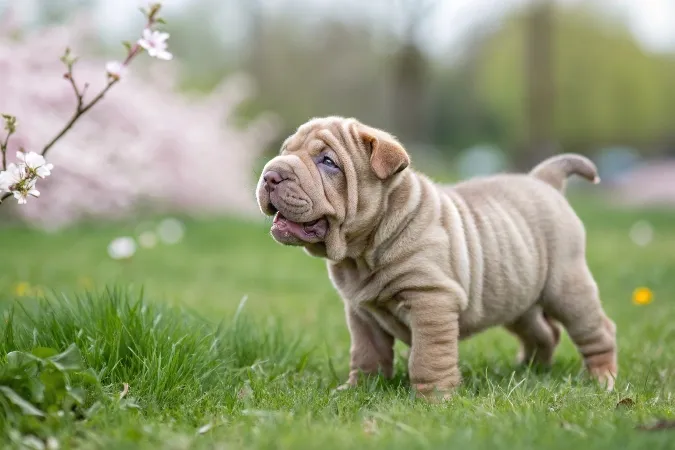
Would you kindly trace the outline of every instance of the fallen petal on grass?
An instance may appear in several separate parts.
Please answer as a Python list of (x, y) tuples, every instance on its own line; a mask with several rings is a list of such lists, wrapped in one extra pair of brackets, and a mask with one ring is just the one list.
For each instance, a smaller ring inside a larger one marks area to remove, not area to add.
[(119, 398), (120, 400), (122, 399), (128, 394), (129, 390), (129, 384), (127, 383), (123, 383), (123, 389), (121, 393)]
[(211, 430), (213, 428), (213, 424), (211, 423), (209, 423), (204, 425), (198, 429), (198, 434), (204, 434)]
[(369, 418), (365, 418), (362, 423), (362, 427), (364, 432), (368, 435), (373, 435), (378, 433), (378, 428), (376, 419), (375, 419), (371, 417)]

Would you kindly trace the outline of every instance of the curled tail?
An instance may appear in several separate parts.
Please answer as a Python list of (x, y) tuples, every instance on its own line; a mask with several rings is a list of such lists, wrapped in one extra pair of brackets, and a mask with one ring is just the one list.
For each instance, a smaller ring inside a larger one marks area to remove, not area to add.
[(595, 164), (587, 158), (577, 154), (568, 153), (558, 155), (545, 160), (530, 171), (530, 175), (543, 181), (561, 192), (564, 192), (567, 178), (574, 173), (598, 185), (600, 181)]

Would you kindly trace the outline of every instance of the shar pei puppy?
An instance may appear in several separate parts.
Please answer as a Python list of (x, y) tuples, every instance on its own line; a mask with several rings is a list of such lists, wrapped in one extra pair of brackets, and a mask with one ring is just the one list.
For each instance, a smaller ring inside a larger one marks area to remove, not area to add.
[(423, 398), (438, 393), (447, 397), (460, 382), (458, 341), (493, 326), (502, 325), (521, 341), (520, 362), (550, 365), (563, 326), (583, 357), (587, 371), (611, 391), (617, 374), (616, 328), (602, 308), (596, 283), (585, 260), (585, 228), (563, 195), (566, 179), (574, 173), (595, 183), (599, 181), (594, 163), (579, 155), (563, 154), (544, 161), (527, 174), (505, 174), (473, 179), (453, 185), (439, 185), (409, 167), (411, 159), (401, 144), (389, 133), (344, 117), (316, 118), (302, 125), (284, 142), (280, 154), (265, 164), (257, 188), (257, 200), (262, 213), (273, 217), (271, 236), (281, 244), (304, 247), (308, 254), (326, 259), (330, 279), (343, 299), (351, 341), (348, 386), (356, 384), (360, 373), (392, 375), (395, 338), (410, 346), (408, 368), (412, 386)]

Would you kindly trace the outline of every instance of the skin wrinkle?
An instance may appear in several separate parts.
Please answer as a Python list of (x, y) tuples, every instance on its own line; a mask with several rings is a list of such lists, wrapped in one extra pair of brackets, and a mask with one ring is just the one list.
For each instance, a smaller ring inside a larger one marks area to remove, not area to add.
[[(487, 267), (486, 274), (493, 271), (495, 264), (499, 264), (501, 260), (500, 245), (498, 238), (498, 234), (495, 230), (494, 225), (490, 219), (490, 214), (484, 214), (479, 216), (485, 225), (485, 232), (483, 233), (483, 237), (486, 242), (482, 243), (493, 250), (493, 258), (485, 261)], [(484, 277), (483, 280), (483, 290), (485, 291), (486, 284), (490, 289), (488, 293), (491, 296), (498, 296), (498, 291), (502, 290), (500, 281), (502, 277), (494, 277), (498, 281), (489, 280)], [(480, 306), (480, 311), (477, 311), (477, 314), (482, 314), (482, 303), (478, 303)], [(489, 200), (485, 203), (490, 206)]]
[[(414, 257), (419, 250), (415, 244), (418, 240), (420, 236), (427, 234), (428, 229), (425, 227), (411, 227), (414, 220), (422, 215), (422, 205), (426, 204), (428, 200), (430, 191), (424, 189), (424, 186), (415, 179), (414, 184), (419, 191), (418, 203), (406, 216), (407, 227), (402, 229), (396, 236), (391, 235), (391, 241), (385, 245), (378, 247), (378, 251), (381, 248), (380, 265), (389, 265), (409, 259)], [(395, 246), (396, 250), (387, 252)], [(413, 232), (409, 231), (412, 229), (416, 230)]]
[(537, 245), (537, 241), (533, 234), (532, 227), (528, 225), (526, 220), (523, 216), (522, 212), (516, 210), (511, 216), (514, 225), (519, 232), (519, 236), (522, 238), (522, 242), (525, 248), (529, 248), (534, 249), (534, 253), (533, 260), (536, 261), (540, 269), (538, 275), (539, 285), (541, 286), (538, 290), (537, 299), (541, 298), (541, 293), (546, 277), (546, 267), (548, 267), (541, 255), (541, 251), (546, 247), (542, 245)]
[[(495, 202), (494, 206), (502, 219), (505, 227), (508, 233), (503, 234), (505, 238), (508, 234), (509, 239), (505, 240), (506, 253), (513, 255), (519, 260), (525, 263), (529, 263), (530, 261), (525, 262), (527, 258), (527, 253), (530, 248), (522, 238), (520, 231), (512, 219), (513, 216), (518, 214), (517, 208), (512, 208), (508, 213), (501, 204)], [(516, 280), (520, 283), (527, 281), (522, 279), (522, 274), (517, 265), (512, 266), (510, 271), (505, 265), (501, 266), (507, 270), (507, 277)]]
[[(352, 217), (356, 217), (356, 212), (359, 208), (360, 197), (358, 195), (359, 182), (358, 177), (353, 177), (352, 184), (348, 183), (349, 194), (349, 201), (347, 203), (348, 206), (344, 226), (346, 228), (352, 228), (353, 224), (348, 218)], [(350, 159), (346, 144), (347, 140), (342, 135), (340, 140), (341, 144), (342, 160), (349, 165), (349, 173), (357, 173), (351, 157)], [(345, 131), (344, 127), (337, 127), (337, 131), (341, 132)], [(348, 127), (348, 124), (344, 125)]]
[(339, 158), (341, 161), (345, 178), (347, 182), (347, 191), (348, 201), (344, 203), (346, 207), (344, 217), (339, 218), (342, 223), (339, 224), (341, 234), (346, 234), (344, 227), (348, 226), (348, 218), (355, 216), (358, 205), (354, 206), (354, 199), (358, 199), (358, 178), (351, 176), (356, 172), (345, 146), (337, 146), (332, 149), (337, 152)]
[(461, 217), (463, 221), (463, 227), (466, 231), (467, 240), (466, 241), (466, 251), (469, 256), (468, 260), (475, 262), (474, 267), (469, 266), (468, 269), (469, 282), (467, 296), (469, 301), (476, 299), (481, 298), (482, 290), (481, 282), (483, 273), (483, 259), (479, 234), (477, 230), (474, 216), (472, 211), (462, 198), (451, 193), (449, 195), (461, 213)]
[(449, 252), (454, 256), (452, 267), (453, 273), (456, 279), (458, 279), (463, 289), (467, 292), (469, 286), (468, 271), (469, 265), (468, 252), (466, 246), (466, 235), (463, 222), (460, 213), (455, 203), (448, 197), (445, 210), (449, 212), (450, 218), (449, 222), (453, 224), (453, 227), (446, 228), (453, 231), (447, 233), (449, 238), (450, 246)]
[[(502, 175), (470, 180), (450, 186), (439, 186), (407, 166), (409, 158), (395, 137), (351, 119), (331, 117), (314, 119), (299, 128), (298, 136), (287, 139), (287, 151), (267, 163), (263, 172), (292, 164), (296, 179), (283, 181), (278, 188), (308, 199), (312, 210), (302, 214), (303, 222), (327, 217), (329, 225), (323, 242), (305, 245), (309, 254), (325, 257), (330, 279), (343, 300), (351, 338), (349, 386), (358, 383), (358, 374), (381, 372), (389, 377), (393, 371), (393, 337), (411, 346), (407, 369), (416, 394), (432, 399), (437, 391), (447, 397), (460, 382), (458, 342), (491, 326), (503, 325), (521, 341), (520, 360), (549, 365), (560, 337), (560, 326), (565, 327), (582, 355), (590, 374), (611, 388), (617, 373), (615, 326), (602, 309), (597, 288), (585, 260), (585, 234), (583, 225), (556, 186), (564, 186), (564, 178), (574, 173), (591, 179), (596, 171), (592, 163), (580, 155), (561, 155), (541, 163), (532, 174)], [(344, 176), (328, 176), (311, 154), (322, 150), (314, 146), (319, 140), (336, 154)], [(261, 210), (268, 215), (269, 194), (262, 176), (256, 194)], [(280, 213), (290, 206), (279, 203)], [(284, 236), (273, 235), (283, 243)], [(287, 158), (290, 151), (298, 158)]]
[[(491, 221), (489, 219), (489, 215), (474, 215), (477, 224), (482, 224), (484, 232), (483, 240), (479, 241), (481, 245), (484, 245), (490, 248), (498, 248), (495, 244), (496, 240)], [(491, 268), (490, 262), (483, 259), (481, 250), (481, 265), (483, 268), (483, 275), (480, 279), (481, 286), (480, 289), (483, 295), (486, 291), (486, 285), (490, 286), (495, 283), (490, 283), (487, 279), (487, 274)], [(475, 300), (473, 303), (476, 317), (483, 315), (483, 308), (481, 300), (483, 296), (481, 296), (474, 299), (470, 298), (469, 300)], [(490, 296), (494, 296), (495, 292), (486, 292)]]
[[(509, 240), (503, 231), (500, 226), (496, 233), (497, 243), (496, 250), (497, 248), (497, 258), (496, 263), (499, 271), (499, 275), (497, 278), (500, 280), (509, 280), (509, 269), (508, 265), (502, 263), (509, 253), (508, 250), (508, 246)], [(501, 216), (503, 211), (499, 208), (494, 199), (489, 200), (492, 212), (491, 217), (495, 218), (498, 223), (502, 223), (504, 218)], [(500, 282), (500, 290), (508, 291), (508, 287), (504, 289), (505, 282)]]
[[(397, 221), (395, 229), (391, 232), (383, 231), (391, 227), (382, 226), (380, 218), (380, 223), (375, 234), (373, 246), (375, 250), (373, 260), (375, 265), (379, 264), (383, 254), (403, 232), (413, 219), (419, 212), (422, 205), (426, 199), (425, 193), (417, 180), (411, 176), (404, 179), (415, 186), (408, 198), (409, 203), (413, 203), (411, 212), (407, 215), (402, 217)], [(397, 193), (395, 188), (389, 197), (387, 197), (387, 202), (384, 207), (385, 210), (391, 201), (391, 197)], [(406, 207), (411, 207), (408, 203)]]

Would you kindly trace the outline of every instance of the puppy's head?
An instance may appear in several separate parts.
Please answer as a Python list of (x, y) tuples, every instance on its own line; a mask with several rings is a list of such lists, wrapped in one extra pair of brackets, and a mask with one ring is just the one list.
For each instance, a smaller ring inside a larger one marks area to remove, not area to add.
[(337, 117), (326, 117), (312, 120), (304, 124), (283, 143), (280, 154), (268, 162), (263, 169), (256, 191), (258, 204), (263, 213), (274, 217), (271, 232), (274, 239), (282, 244), (303, 246), (310, 254), (338, 261), (352, 255), (373, 230), (382, 216), (387, 193), (399, 175), (410, 163), (408, 155), (394, 137), (385, 132), (362, 124), (356, 120)]

